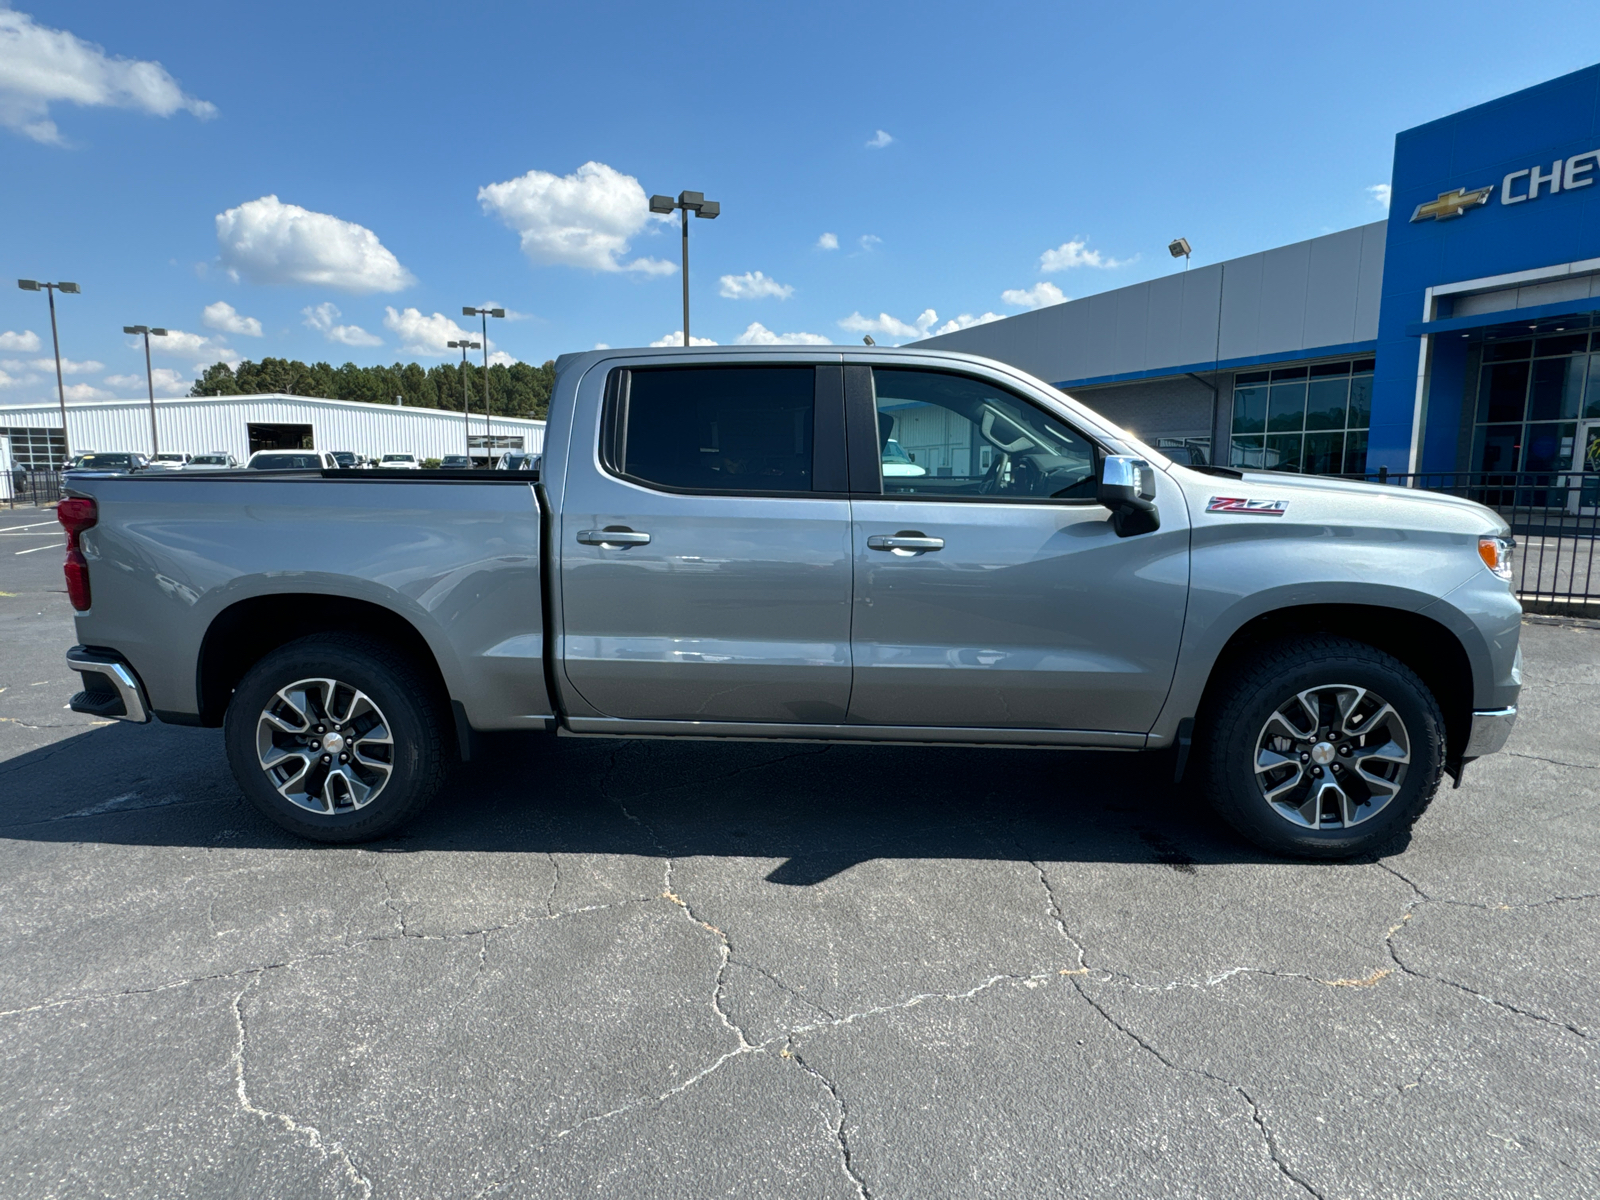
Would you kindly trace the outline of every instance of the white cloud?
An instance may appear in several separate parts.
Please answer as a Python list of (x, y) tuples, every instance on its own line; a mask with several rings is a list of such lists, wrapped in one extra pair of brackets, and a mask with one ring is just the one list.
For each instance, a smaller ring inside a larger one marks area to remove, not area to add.
[(872, 333), (901, 338), (917, 338), (928, 336), (929, 331), (937, 322), (937, 314), (931, 307), (918, 316), (914, 324), (903, 322), (886, 313), (881, 313), (875, 318), (864, 317), (857, 311), (837, 323), (848, 331), (865, 334)]
[(66, 385), (63, 390), (64, 397), (68, 401), (83, 401), (115, 398), (113, 393), (86, 383), (80, 384)]
[(1391, 206), (1391, 184), (1381, 183), (1369, 186), (1365, 189), (1371, 199), (1387, 210)]
[(736, 276), (732, 274), (721, 276), (719, 293), (722, 297), (732, 299), (756, 299), (772, 297), (785, 300), (793, 294), (794, 288), (790, 285), (783, 285), (759, 271), (755, 271)]
[(304, 325), (322, 334), (328, 341), (352, 347), (368, 347), (382, 345), (382, 339), (355, 325), (336, 324), (342, 312), (330, 301), (314, 307), (307, 307), (301, 310)]
[[(193, 382), (192, 375), (168, 368), (157, 367), (152, 370), (151, 377), (156, 394), (164, 396), (182, 396), (187, 394)], [(147, 381), (145, 376), (137, 374), (117, 374), (107, 376), (104, 382), (125, 393), (136, 390), (141, 393), (147, 392)]]
[(601, 342), (597, 342), (592, 349), (597, 350), (606, 350), (612, 347), (607, 343)]
[(938, 336), (956, 331), (1005, 319), (1003, 315), (987, 311), (980, 316), (975, 317), (964, 313), (943, 323), (933, 330), (931, 336)]
[(1005, 304), (1030, 309), (1035, 309), (1064, 302), (1068, 299), (1056, 285), (1048, 281), (1040, 281), (1032, 289), (1008, 289), (1002, 292), (1001, 299)]
[(832, 345), (831, 339), (821, 335), (804, 332), (774, 333), (758, 322), (752, 322), (735, 340), (735, 344), (742, 345)]
[(608, 272), (631, 271), (649, 275), (669, 275), (677, 269), (671, 262), (646, 257), (623, 261), (631, 239), (645, 229), (651, 220), (646, 194), (636, 179), (592, 160), (565, 177), (534, 169), (520, 177), (480, 188), (478, 196), (483, 209), (519, 234), (523, 252), (533, 264), (570, 266)]
[(840, 247), (837, 235), (831, 232), (825, 232), (820, 235), (815, 248), (823, 250), (836, 250)]
[[(197, 361), (237, 363), (241, 357), (219, 339), (180, 330), (171, 329), (166, 337), (152, 337), (149, 342), (152, 352), (187, 358)], [(144, 341), (140, 338), (127, 342), (130, 347), (142, 349)]]
[[(415, 355), (444, 356), (457, 353), (446, 345), (451, 340), (481, 340), (480, 331), (463, 328), (450, 318), (438, 312), (426, 317), (418, 309), (409, 307), (401, 311), (387, 305), (383, 324), (401, 340), (403, 351)], [(496, 348), (492, 338), (488, 343), (491, 352)]]
[(261, 323), (257, 318), (241, 316), (228, 302), (220, 300), (205, 307), (203, 311), (203, 323), (208, 327), (228, 333), (254, 337), (260, 337), (264, 335)]
[(876, 235), (866, 234), (861, 236), (858, 240), (861, 250), (865, 252), (871, 251), (875, 246), (882, 243), (882, 239)]
[(0, 389), (29, 384), (37, 382), (38, 377), (33, 375), (24, 375), (20, 377), (14, 375), (9, 372), (21, 369), (23, 364), (8, 362), (2, 365), (7, 369), (0, 369)]
[(268, 195), (218, 214), (215, 221), (222, 262), (232, 276), (263, 284), (298, 284), (330, 287), (354, 293), (395, 292), (416, 281), (370, 229), (332, 216), (281, 202), (276, 195)]
[(520, 361), (515, 356), (503, 351), (492, 351), (489, 357), (490, 366), (499, 365), (508, 367)]
[(917, 339), (949, 333), (960, 329), (1004, 319), (1002, 315), (987, 311), (980, 317), (964, 314), (940, 324), (935, 309), (926, 309), (910, 324), (885, 313), (881, 313), (875, 318), (864, 317), (858, 311), (837, 322), (844, 329), (863, 334), (881, 334), (888, 337), (903, 339)]
[(1056, 248), (1047, 250), (1041, 255), (1039, 268), (1042, 272), (1049, 273), (1085, 266), (1094, 268), (1109, 269), (1127, 265), (1135, 259), (1117, 260), (1106, 256), (1097, 250), (1088, 250), (1086, 240), (1073, 239)]
[[(63, 357), (60, 361), (62, 374), (67, 376), (79, 374), (94, 373), (104, 370), (104, 364), (93, 360), (76, 361)], [(30, 365), (35, 369), (49, 373), (55, 371), (55, 360), (51, 358), (42, 358), (33, 361)]]
[[(648, 344), (652, 348), (675, 347), (683, 347), (683, 334), (680, 329)], [(691, 346), (714, 346), (719, 344), (713, 340), (691, 336)]]
[(187, 95), (160, 63), (108, 56), (102, 47), (82, 40), (68, 32), (36, 24), (31, 16), (0, 6), (0, 124), (41, 143), (61, 144), (63, 140), (49, 113), (50, 104), (61, 102), (87, 106), (127, 108), (165, 117), (182, 109), (203, 119), (216, 115), (215, 105)]
[(26, 330), (19, 334), (13, 331), (0, 332), (0, 351), (19, 353), (36, 353), (40, 350), (41, 342), (37, 334), (30, 330)]
[(895, 140), (892, 136), (882, 129), (878, 129), (875, 133), (874, 137), (865, 143), (866, 148), (879, 149), (886, 147)]

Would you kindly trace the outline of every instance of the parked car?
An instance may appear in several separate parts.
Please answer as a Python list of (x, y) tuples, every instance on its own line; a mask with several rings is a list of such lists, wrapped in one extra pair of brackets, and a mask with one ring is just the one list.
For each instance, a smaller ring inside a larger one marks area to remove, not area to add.
[[(1502, 747), (1517, 713), (1520, 609), (1511, 587), (1509, 526), (1493, 511), (1464, 499), (1374, 484), (1176, 464), (1049, 385), (996, 362), (932, 350), (601, 350), (557, 361), (540, 489), (509, 469), (465, 477), (288, 478), (272, 487), (234, 477), (74, 476), (58, 512), (69, 533), (67, 581), (79, 638), (67, 661), (85, 680), (71, 707), (107, 718), (219, 726), (238, 786), (267, 817), (309, 839), (350, 843), (393, 831), (420, 812), (480, 729), (621, 738), (660, 737), (1162, 751), (1173, 777), (1270, 851), (1322, 859), (1370, 853), (1410, 827), (1449, 774)], [(886, 415), (915, 431), (943, 430), (938, 470), (914, 476), (885, 472)], [(1072, 763), (1013, 786), (1019, 803), (1075, 786)]]
[(416, 455), (408, 453), (384, 454), (376, 465), (381, 469), (420, 469), (420, 465)]
[(130, 452), (97, 452), (82, 453), (69, 460), (66, 469), (70, 471), (124, 471), (128, 472), (144, 470), (150, 463), (142, 454)]
[(239, 465), (238, 461), (230, 454), (218, 451), (193, 456), (185, 466), (184, 471), (208, 471), (237, 469)]
[(171, 470), (180, 470), (184, 468), (190, 459), (190, 455), (178, 453), (158, 453), (149, 460), (149, 467)]
[(471, 469), (471, 459), (466, 455), (444, 455), (440, 462), (440, 469)]
[(883, 450), (881, 454), (882, 472), (885, 477), (894, 476), (920, 476), (928, 474), (925, 467), (915, 464), (895, 439), (890, 438), (885, 441)]
[(356, 453), (348, 451), (332, 451), (327, 453), (333, 460), (339, 469), (357, 469), (363, 466), (364, 462)]
[(495, 464), (495, 469), (499, 470), (522, 471), (537, 471), (541, 455), (522, 451), (509, 451), (501, 454)]
[(338, 469), (338, 465), (330, 453), (306, 450), (261, 450), (252, 454), (245, 465), (248, 470), (313, 470)]

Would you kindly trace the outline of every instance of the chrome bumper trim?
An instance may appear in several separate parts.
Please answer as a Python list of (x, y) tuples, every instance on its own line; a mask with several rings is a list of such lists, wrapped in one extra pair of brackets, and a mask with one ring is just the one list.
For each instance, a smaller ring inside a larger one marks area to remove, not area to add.
[(1516, 705), (1499, 710), (1477, 711), (1472, 714), (1469, 738), (1462, 757), (1468, 759), (1480, 757), (1500, 751), (1508, 739), (1517, 715)]
[(109, 680), (121, 701), (124, 712), (106, 714), (114, 719), (138, 723), (148, 723), (151, 719), (141, 682), (129, 666), (118, 658), (92, 652), (82, 647), (74, 647), (65, 654), (68, 668), (78, 672), (92, 671)]

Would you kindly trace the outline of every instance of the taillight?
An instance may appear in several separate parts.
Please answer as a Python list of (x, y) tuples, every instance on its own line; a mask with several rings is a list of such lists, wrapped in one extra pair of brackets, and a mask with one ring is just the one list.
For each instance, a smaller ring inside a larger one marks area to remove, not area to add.
[(76, 611), (87, 611), (90, 606), (90, 587), (87, 561), (79, 546), (79, 535), (96, 524), (98, 518), (96, 501), (86, 497), (65, 497), (57, 506), (57, 518), (66, 531), (68, 539), (64, 569), (69, 600)]

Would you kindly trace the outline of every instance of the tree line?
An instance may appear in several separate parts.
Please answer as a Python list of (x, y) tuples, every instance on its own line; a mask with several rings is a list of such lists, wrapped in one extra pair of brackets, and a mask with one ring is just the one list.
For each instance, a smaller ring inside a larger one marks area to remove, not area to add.
[[(349, 362), (337, 368), (323, 362), (308, 365), (300, 361), (266, 357), (259, 361), (243, 360), (236, 368), (220, 362), (205, 369), (188, 394), (197, 396), (275, 393), (393, 405), (398, 395), (405, 406), (461, 411), (463, 406), (462, 367), (458, 364), (441, 364), (428, 367), (413, 363), (361, 367)], [(554, 379), (554, 361), (547, 361), (538, 367), (520, 362), (489, 367), (490, 407), (495, 415), (541, 419), (547, 416)], [(466, 364), (467, 399), (472, 412), (483, 412), (483, 366)]]

